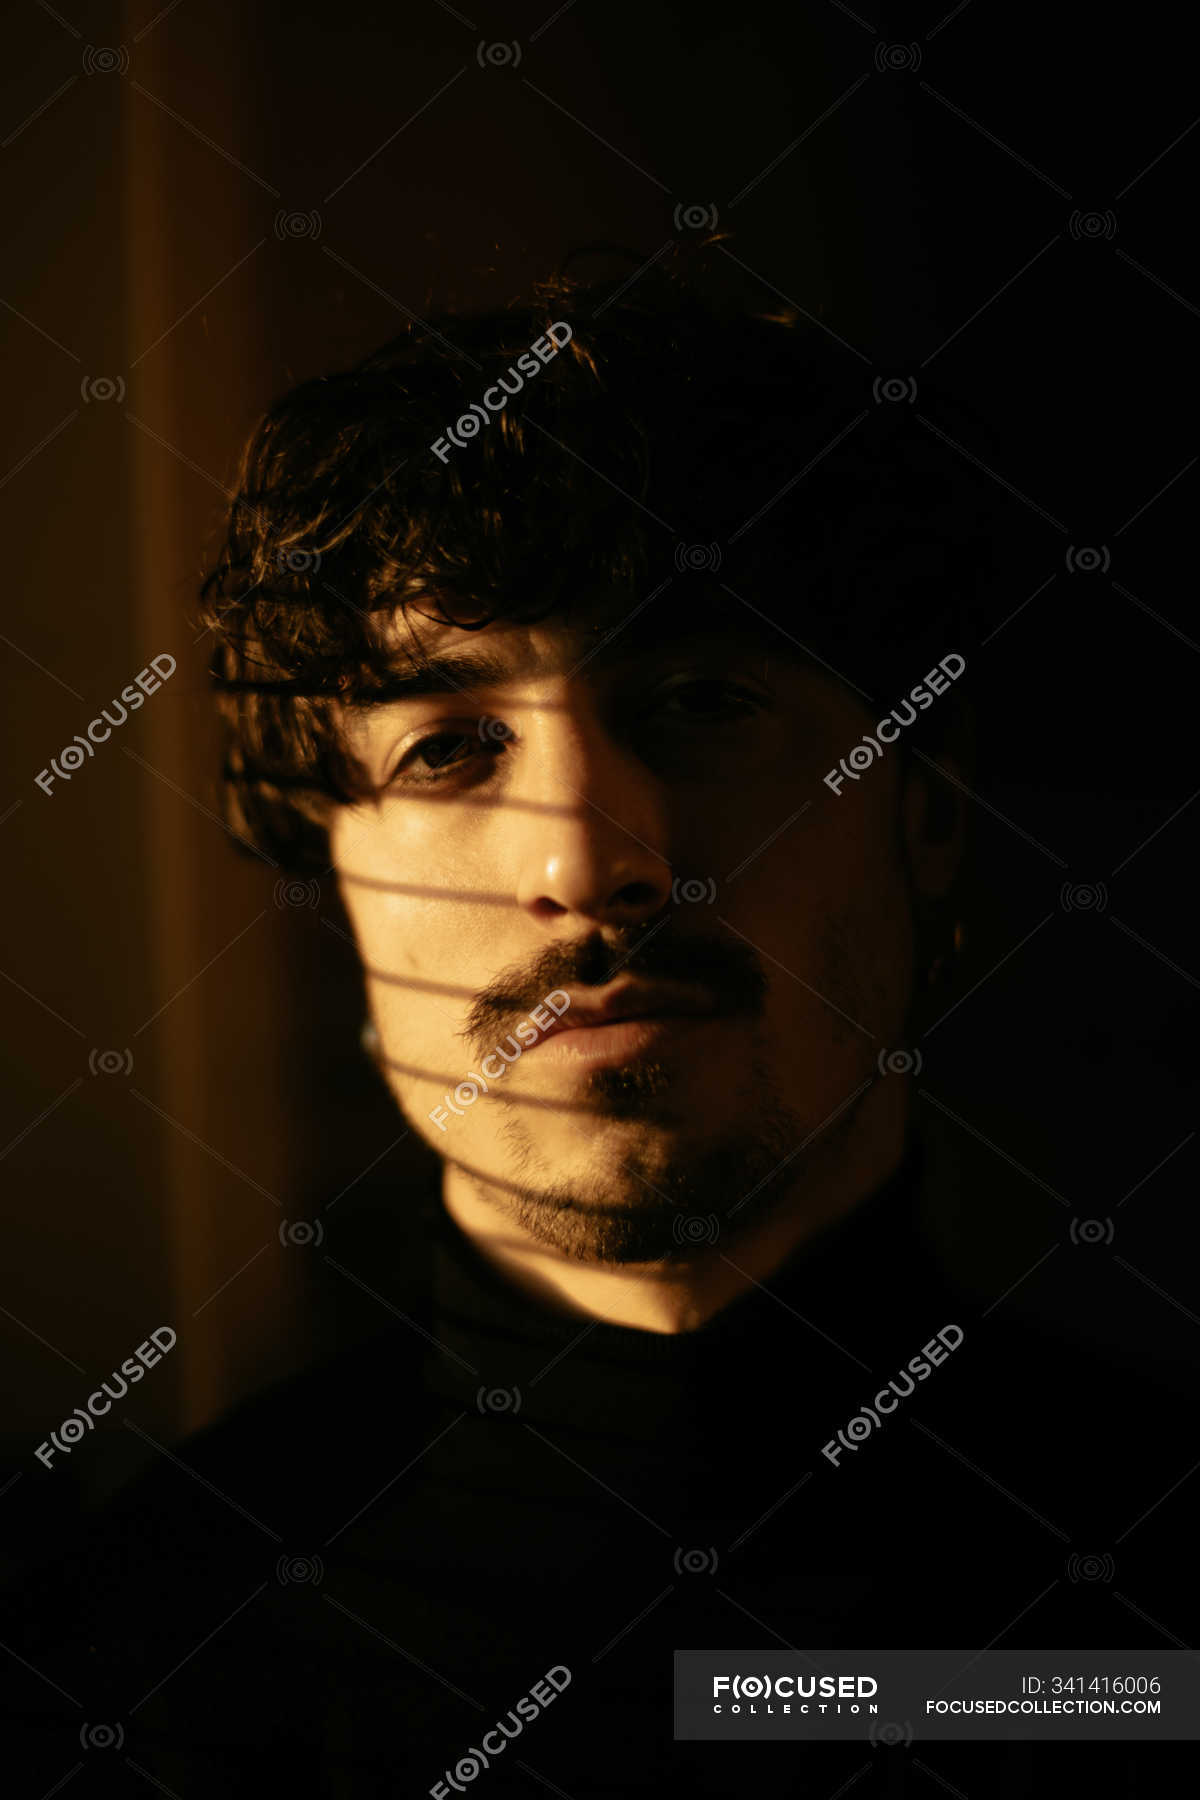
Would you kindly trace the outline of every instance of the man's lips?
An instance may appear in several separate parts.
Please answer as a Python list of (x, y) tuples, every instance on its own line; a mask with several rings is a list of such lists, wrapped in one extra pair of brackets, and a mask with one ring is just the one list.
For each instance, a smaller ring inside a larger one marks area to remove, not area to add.
[(539, 1063), (550, 1065), (624, 1066), (644, 1056), (677, 1054), (684, 1050), (689, 1040), (718, 1023), (718, 1015), (711, 1013), (699, 1014), (665, 1014), (616, 1020), (611, 1023), (545, 1034), (553, 1042), (544, 1042), (538, 1051)]
[(607, 990), (565, 990), (571, 1004), (543, 1032), (525, 1054), (540, 1050), (546, 1063), (620, 1066), (644, 1055), (667, 1050), (692, 1029), (707, 1023), (719, 1015), (713, 998), (679, 984), (628, 982)]
[(540, 1036), (539, 1042), (567, 1032), (599, 1031), (632, 1020), (688, 1018), (711, 1016), (716, 1010), (713, 1000), (698, 990), (676, 984), (629, 981), (606, 989), (562, 989), (571, 1003)]

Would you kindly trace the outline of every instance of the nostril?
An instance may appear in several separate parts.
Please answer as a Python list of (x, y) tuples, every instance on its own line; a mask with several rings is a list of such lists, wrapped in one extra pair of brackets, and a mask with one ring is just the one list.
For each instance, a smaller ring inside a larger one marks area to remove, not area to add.
[(639, 881), (629, 883), (617, 891), (614, 897), (614, 904), (630, 907), (644, 908), (656, 902), (656, 891), (650, 883)]
[(567, 915), (571, 909), (547, 896), (543, 896), (533, 902), (530, 909), (539, 920), (546, 921), (557, 919)]

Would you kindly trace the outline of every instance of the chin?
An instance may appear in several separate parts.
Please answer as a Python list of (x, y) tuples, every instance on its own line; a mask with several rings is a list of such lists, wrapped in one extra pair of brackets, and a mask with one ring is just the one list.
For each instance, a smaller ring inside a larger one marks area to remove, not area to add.
[(700, 1242), (694, 1237), (695, 1221), (686, 1213), (651, 1197), (652, 1204), (631, 1197), (628, 1201), (610, 1199), (602, 1204), (575, 1205), (552, 1202), (541, 1196), (525, 1196), (507, 1207), (526, 1231), (542, 1245), (575, 1262), (596, 1266), (621, 1266), (692, 1261), (716, 1240), (708, 1226)]
[(674, 1204), (682, 1204), (699, 1183), (710, 1154), (725, 1134), (707, 1134), (702, 1139), (692, 1124), (657, 1125), (640, 1120), (598, 1118), (595, 1122), (531, 1144), (517, 1178), (530, 1182), (544, 1176), (548, 1186), (558, 1193), (578, 1195), (581, 1205), (616, 1209), (641, 1207), (654, 1199), (654, 1189), (661, 1189)]
[(685, 1144), (645, 1132), (605, 1134), (605, 1142), (590, 1145), (584, 1155), (558, 1154), (548, 1145), (529, 1146), (529, 1153), (494, 1169), (493, 1185), (477, 1174), (476, 1189), (538, 1242), (573, 1260), (599, 1264), (686, 1262), (706, 1253), (716, 1244), (731, 1245), (786, 1201), (788, 1183), (763, 1179), (779, 1162), (778, 1146), (739, 1138), (698, 1146), (694, 1137)]

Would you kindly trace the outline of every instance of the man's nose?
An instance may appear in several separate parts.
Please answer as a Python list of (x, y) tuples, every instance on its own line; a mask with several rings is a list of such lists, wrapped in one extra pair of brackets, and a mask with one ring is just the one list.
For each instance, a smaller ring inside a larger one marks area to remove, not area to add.
[(528, 736), (520, 795), (525, 805), (514, 811), (521, 840), (516, 899), (519, 906), (543, 926), (579, 933), (581, 924), (629, 925), (656, 915), (670, 898), (672, 875), (668, 852), (665, 792), (651, 770), (614, 737), (602, 719), (584, 708), (553, 708), (540, 713)]

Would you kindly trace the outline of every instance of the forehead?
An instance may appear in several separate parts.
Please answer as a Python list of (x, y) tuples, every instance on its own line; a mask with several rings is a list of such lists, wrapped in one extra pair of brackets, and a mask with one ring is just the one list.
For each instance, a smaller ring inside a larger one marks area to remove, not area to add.
[[(463, 613), (464, 624), (448, 624), (407, 606), (392, 617), (385, 639), (401, 657), (416, 659), (450, 653), (465, 643), (483, 642), (510, 657), (534, 630), (547, 641), (583, 648), (643, 620), (642, 633), (655, 627), (686, 629), (686, 610), (668, 580), (643, 595), (622, 588), (605, 586), (573, 596), (543, 619), (498, 618), (483, 626), (473, 623), (470, 611)], [(701, 607), (691, 610), (715, 621), (721, 610), (710, 595)]]
[(448, 624), (408, 607), (392, 615), (380, 638), (391, 658), (396, 678), (392, 699), (427, 692), (441, 680), (452, 687), (455, 668), (468, 672), (474, 686), (551, 675), (597, 675), (606, 667), (634, 662), (650, 654), (686, 650), (689, 646), (713, 642), (741, 657), (762, 658), (821, 680), (828, 666), (781, 622), (731, 591), (694, 577), (664, 581), (642, 596), (617, 587), (602, 587), (577, 597), (546, 618), (528, 622), (499, 618), (485, 625)]

